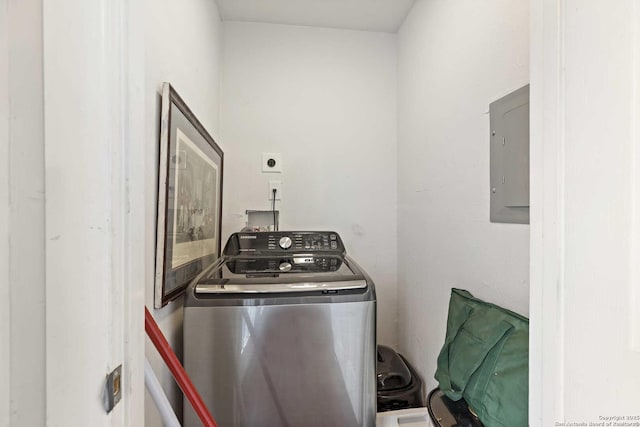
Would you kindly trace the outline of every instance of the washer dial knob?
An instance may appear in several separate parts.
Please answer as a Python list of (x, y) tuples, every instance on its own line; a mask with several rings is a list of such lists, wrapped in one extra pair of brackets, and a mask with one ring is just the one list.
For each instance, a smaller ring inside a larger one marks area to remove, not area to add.
[(292, 241), (290, 237), (285, 236), (285, 237), (280, 238), (279, 242), (279, 246), (283, 249), (285, 249), (285, 250), (290, 248), (292, 244)]
[(287, 272), (291, 270), (292, 268), (292, 264), (288, 262), (284, 261), (280, 263), (279, 268), (280, 271)]

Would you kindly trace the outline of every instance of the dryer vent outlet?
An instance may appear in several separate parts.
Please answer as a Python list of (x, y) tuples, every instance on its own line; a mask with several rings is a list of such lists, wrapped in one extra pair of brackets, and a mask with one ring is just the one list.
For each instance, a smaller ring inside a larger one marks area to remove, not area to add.
[(271, 173), (282, 173), (282, 158), (280, 153), (262, 153), (262, 172)]

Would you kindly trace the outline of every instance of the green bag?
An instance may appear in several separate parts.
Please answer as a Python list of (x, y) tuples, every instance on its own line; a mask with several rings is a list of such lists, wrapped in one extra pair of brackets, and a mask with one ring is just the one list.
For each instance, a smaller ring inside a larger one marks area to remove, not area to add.
[(465, 399), (471, 409), (486, 427), (528, 427), (528, 319), (520, 315), (500, 307), (475, 298), (466, 290), (452, 289), (449, 307), (445, 342), (438, 357), (435, 377), (443, 391), (452, 400)]

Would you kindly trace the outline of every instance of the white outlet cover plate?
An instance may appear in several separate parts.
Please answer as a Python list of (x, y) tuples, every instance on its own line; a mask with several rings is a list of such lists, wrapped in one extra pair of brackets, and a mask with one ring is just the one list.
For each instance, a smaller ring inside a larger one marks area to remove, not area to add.
[[(271, 173), (282, 173), (282, 157), (280, 153), (262, 153), (262, 172)], [(272, 167), (268, 165), (270, 159), (275, 160), (275, 165)]]
[(282, 182), (280, 181), (269, 181), (269, 187), (268, 200), (273, 200), (273, 191), (274, 187), (277, 190), (275, 200), (278, 201), (282, 199)]

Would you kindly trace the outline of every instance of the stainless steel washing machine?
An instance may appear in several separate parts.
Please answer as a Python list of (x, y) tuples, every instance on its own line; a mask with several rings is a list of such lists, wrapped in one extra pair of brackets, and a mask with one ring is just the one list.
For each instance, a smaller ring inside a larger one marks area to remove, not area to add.
[[(376, 411), (376, 301), (374, 284), (367, 275), (346, 253), (340, 236), (334, 232), (307, 232), (278, 232), (236, 233), (229, 238), (222, 257), (202, 273), (187, 289), (184, 312), (184, 362), (185, 368), (220, 427), (374, 427)], [(200, 424), (189, 404), (185, 401), (184, 426), (194, 427)]]

